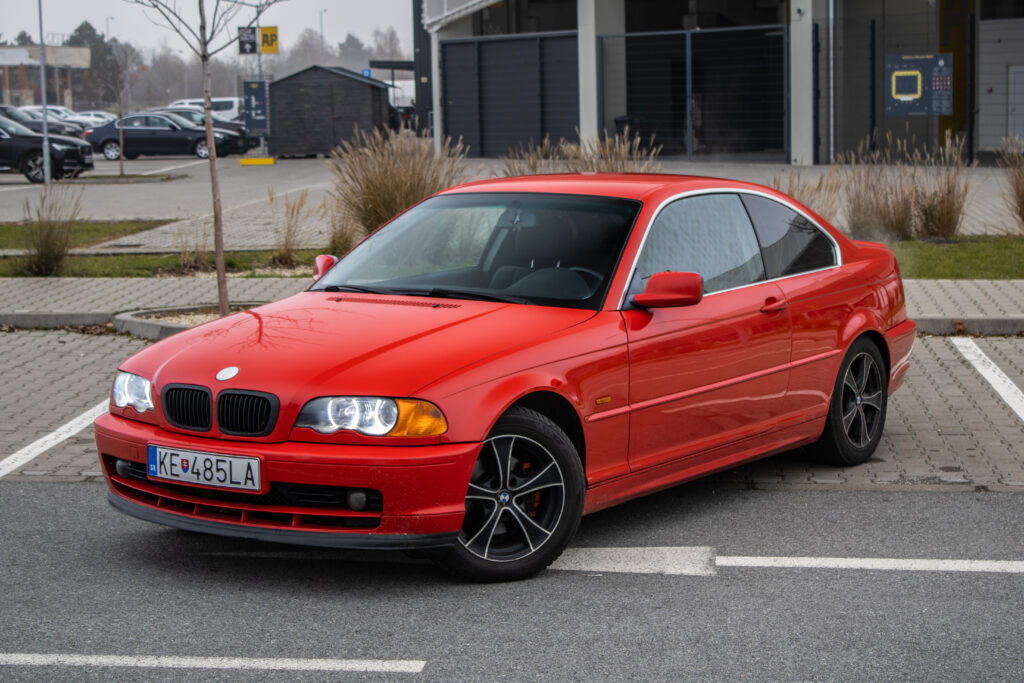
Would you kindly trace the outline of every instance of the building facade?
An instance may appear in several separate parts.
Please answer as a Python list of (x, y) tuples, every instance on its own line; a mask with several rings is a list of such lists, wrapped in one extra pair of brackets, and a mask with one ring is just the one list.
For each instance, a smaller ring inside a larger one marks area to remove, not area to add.
[(429, 87), (435, 136), (463, 137), (474, 156), (497, 157), (515, 146), (550, 138), (592, 138), (627, 129), (662, 146), (664, 156), (693, 159), (753, 159), (801, 164), (828, 162), (870, 139), (890, 134), (920, 145), (936, 144), (948, 133), (963, 137), (971, 153), (997, 149), (1005, 136), (1024, 133), (1024, 3), (1015, 0), (509, 0), (415, 0), (422, 40), (416, 56), (431, 69), (416, 76), (424, 95)]

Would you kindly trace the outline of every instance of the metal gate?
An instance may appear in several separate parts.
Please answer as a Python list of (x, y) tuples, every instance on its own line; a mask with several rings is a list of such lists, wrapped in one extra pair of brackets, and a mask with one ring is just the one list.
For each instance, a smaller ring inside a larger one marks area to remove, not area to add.
[(555, 142), (560, 138), (574, 139), (579, 117), (578, 58), (576, 33), (572, 32), (467, 38), (441, 42), (442, 99), (444, 132), (454, 138), (462, 137), (471, 156), (498, 157), (520, 144), (538, 143), (548, 134)]
[(785, 25), (765, 25), (752, 27), (609, 35), (599, 38), (599, 120), (605, 131), (622, 132), (626, 126), (646, 140), (655, 135), (655, 144), (664, 145), (662, 155), (701, 158), (738, 158), (788, 159), (788, 88), (787, 33)]

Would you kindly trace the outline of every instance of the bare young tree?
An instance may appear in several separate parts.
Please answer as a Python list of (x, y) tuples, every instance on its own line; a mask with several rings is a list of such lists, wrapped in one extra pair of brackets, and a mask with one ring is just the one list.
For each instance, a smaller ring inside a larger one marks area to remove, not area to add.
[(174, 31), (199, 58), (202, 66), (203, 78), (206, 144), (208, 149), (214, 222), (214, 243), (219, 309), (220, 316), (230, 313), (225, 266), (222, 211), (216, 162), (217, 156), (212, 121), (210, 59), (237, 41), (237, 35), (230, 30), (242, 9), (250, 10), (243, 17), (248, 20), (245, 26), (253, 26), (268, 8), (285, 0), (212, 0), (212, 9), (207, 13), (207, 0), (196, 0), (196, 14), (186, 13), (176, 0), (124, 0), (144, 7), (147, 16), (154, 24)]

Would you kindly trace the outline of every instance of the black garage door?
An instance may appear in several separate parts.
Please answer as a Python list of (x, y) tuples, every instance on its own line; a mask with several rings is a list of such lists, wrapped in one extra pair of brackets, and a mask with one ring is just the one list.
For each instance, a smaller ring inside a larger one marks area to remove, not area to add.
[(548, 134), (554, 142), (560, 138), (575, 139), (579, 116), (577, 37), (575, 33), (552, 33), (539, 35), (460, 39), (441, 43), (444, 133), (454, 138), (462, 137), (471, 156), (498, 157), (517, 145), (540, 141)]

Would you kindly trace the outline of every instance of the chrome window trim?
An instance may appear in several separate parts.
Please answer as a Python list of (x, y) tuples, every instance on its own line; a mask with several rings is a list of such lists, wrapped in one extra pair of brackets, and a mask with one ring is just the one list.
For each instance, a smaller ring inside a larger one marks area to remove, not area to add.
[[(832, 246), (836, 264), (828, 267), (765, 280), (705, 294), (704, 298), (717, 294), (736, 290), (769, 282), (776, 282), (813, 273), (826, 271), (843, 266), (842, 251), (834, 237), (811, 217), (792, 203), (775, 195), (760, 191), (740, 188), (715, 188), (682, 192), (663, 201), (658, 207), (651, 218), (633, 261), (617, 309), (624, 310), (625, 300), (630, 288), (638, 262), (654, 224), (664, 209), (669, 205), (679, 200), (695, 196), (714, 194), (742, 194), (758, 196), (780, 203), (804, 218), (828, 239)], [(760, 245), (760, 240), (756, 234), (756, 229), (751, 219), (751, 227)]]

